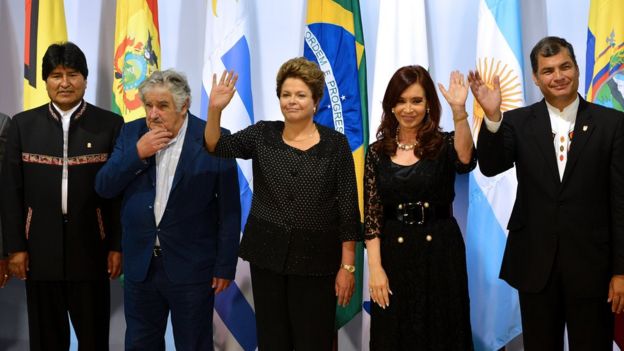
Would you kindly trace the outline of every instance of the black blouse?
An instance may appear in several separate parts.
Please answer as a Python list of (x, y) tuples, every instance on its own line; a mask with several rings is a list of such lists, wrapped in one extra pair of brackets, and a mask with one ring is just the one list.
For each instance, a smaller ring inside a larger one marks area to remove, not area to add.
[(284, 123), (280, 121), (261, 121), (232, 135), (222, 135), (215, 150), (216, 156), (252, 159), (254, 191), (251, 208), (240, 247), (240, 257), (260, 267), (284, 274), (307, 275), (334, 275), (340, 267), (342, 241), (361, 240), (354, 161), (346, 138), (340, 133), (317, 124), (320, 137), (320, 142), (304, 152), (285, 144), (282, 138)]

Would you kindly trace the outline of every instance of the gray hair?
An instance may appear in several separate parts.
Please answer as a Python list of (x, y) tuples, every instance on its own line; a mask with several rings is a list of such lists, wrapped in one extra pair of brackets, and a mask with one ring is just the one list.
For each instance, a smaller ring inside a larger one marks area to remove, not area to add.
[(145, 94), (159, 87), (164, 87), (171, 93), (175, 106), (177, 112), (181, 112), (183, 104), (188, 100), (188, 108), (190, 108), (191, 100), (191, 91), (186, 77), (183, 73), (170, 69), (162, 71), (155, 71), (139, 85), (139, 96), (142, 102), (145, 102)]

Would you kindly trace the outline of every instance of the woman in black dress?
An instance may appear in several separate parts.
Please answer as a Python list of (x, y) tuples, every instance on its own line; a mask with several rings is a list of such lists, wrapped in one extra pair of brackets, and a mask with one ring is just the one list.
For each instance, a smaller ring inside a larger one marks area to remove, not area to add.
[(439, 126), (441, 108), (434, 84), (428, 72), (420, 66), (407, 66), (399, 69), (390, 80), (384, 96), (382, 121), (377, 134), (377, 141), (370, 146), (366, 159), (365, 180), (365, 236), (368, 253), (369, 273), (369, 289), (372, 302), (370, 342), (371, 350), (473, 350), (471, 333), (464, 242), (458, 225), (452, 214), (455, 174), (469, 172), (475, 167), (476, 158), (465, 106), (468, 89), (462, 74), (452, 71), (448, 91), (439, 83), (440, 90), (452, 109), (455, 132), (442, 132)]
[(234, 157), (252, 160), (254, 190), (251, 207), (240, 246), (240, 257), (248, 261), (250, 266), (259, 350), (273, 351), (308, 350), (312, 351), (332, 350), (336, 304), (347, 305), (354, 290), (355, 240), (361, 240), (355, 173), (353, 157), (346, 137), (338, 132), (314, 123), (313, 118), (322, 96), (325, 84), (324, 74), (316, 64), (303, 58), (294, 58), (281, 65), (276, 81), (276, 91), (284, 121), (261, 121), (232, 135), (221, 135), (220, 124), (221, 111), (227, 106), (234, 93), (236, 75), (232, 72), (223, 74), (219, 80), (213, 78), (205, 137), (207, 149), (221, 157)]

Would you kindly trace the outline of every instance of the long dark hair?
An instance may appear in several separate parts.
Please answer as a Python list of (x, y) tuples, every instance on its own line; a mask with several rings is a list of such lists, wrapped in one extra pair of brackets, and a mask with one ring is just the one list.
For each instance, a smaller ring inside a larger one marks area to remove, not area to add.
[(427, 158), (431, 159), (437, 157), (440, 148), (443, 141), (439, 125), (441, 111), (441, 107), (434, 83), (426, 69), (418, 65), (402, 67), (396, 71), (390, 80), (384, 95), (382, 106), (383, 112), (380, 126), (377, 132), (377, 139), (381, 142), (375, 145), (376, 151), (381, 152), (389, 156), (395, 155), (397, 147), (395, 140), (399, 123), (392, 112), (392, 110), (396, 105), (402, 93), (412, 84), (417, 83), (421, 85), (425, 93), (428, 110), (417, 132), (417, 139), (420, 146), (414, 149), (414, 154), (420, 158)]

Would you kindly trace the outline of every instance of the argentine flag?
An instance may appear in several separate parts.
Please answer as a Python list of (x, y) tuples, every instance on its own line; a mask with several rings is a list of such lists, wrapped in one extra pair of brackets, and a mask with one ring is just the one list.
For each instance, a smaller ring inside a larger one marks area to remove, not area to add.
[[(208, 101), (214, 72), (219, 77), (224, 70), (235, 70), (239, 76), (236, 86), (236, 94), (222, 115), (221, 124), (233, 133), (254, 123), (254, 118), (251, 82), (251, 55), (249, 47), (248, 10), (251, 6), (248, 0), (214, 2), (207, 8), (204, 56), (204, 65), (202, 75), (202, 91), (201, 112), (202, 118), (206, 119)], [(216, 296), (215, 301), (214, 328), (215, 349), (228, 351), (241, 350), (249, 351), (257, 348), (253, 301), (248, 263), (239, 259), (235, 280), (228, 289)], [(239, 179), (242, 215), (240, 228), (243, 228), (250, 208), (252, 195), (252, 176), (250, 160), (238, 160)]]
[[(517, 184), (515, 168), (491, 178), (485, 178), (477, 167), (471, 174), (469, 180), (469, 203), (467, 225), (466, 243), (472, 329), (475, 350), (498, 350), (521, 333), (520, 312), (517, 291), (498, 278), (507, 236), (506, 226), (514, 203)], [(477, 45), (477, 69), (485, 82), (491, 86), (493, 77), (499, 75), (502, 93), (502, 112), (524, 105), (520, 19), (520, 8), (517, 0), (480, 0), (479, 11)], [(480, 129), (484, 113), (475, 100), (474, 106), (473, 135), (476, 141)]]

